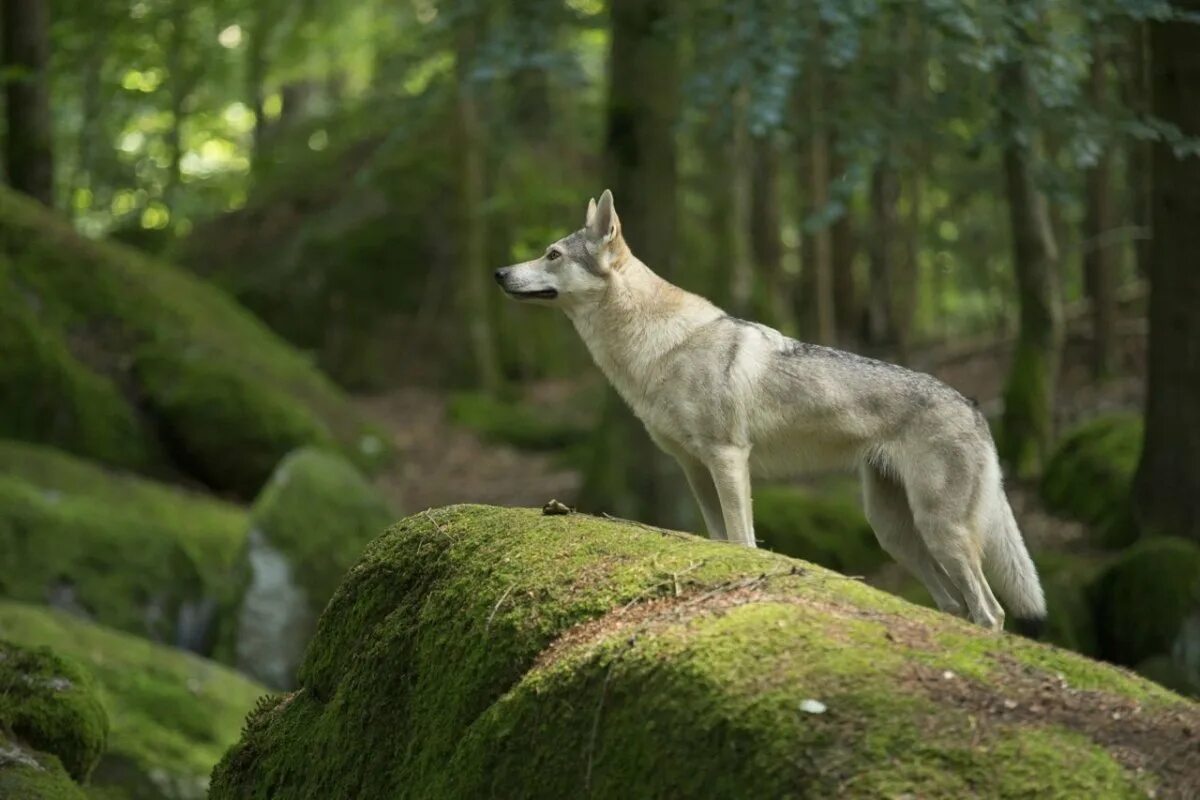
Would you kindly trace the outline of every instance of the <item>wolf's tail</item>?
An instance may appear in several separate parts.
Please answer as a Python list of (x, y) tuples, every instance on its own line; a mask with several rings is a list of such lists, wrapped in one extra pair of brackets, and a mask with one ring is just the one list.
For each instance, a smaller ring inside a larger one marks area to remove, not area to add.
[(1015, 623), (1014, 627), (1021, 633), (1036, 638), (1043, 627), (1047, 611), (1044, 593), (1036, 569), (1028, 552), (998, 475), (995, 481), (989, 517), (990, 526), (984, 548), (984, 569), (990, 583)]

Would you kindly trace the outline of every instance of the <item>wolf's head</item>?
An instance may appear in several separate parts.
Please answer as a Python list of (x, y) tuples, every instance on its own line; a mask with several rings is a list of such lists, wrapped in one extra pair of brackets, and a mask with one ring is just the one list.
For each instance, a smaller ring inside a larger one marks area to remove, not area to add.
[(513, 299), (568, 308), (596, 301), (605, 294), (628, 255), (611, 192), (605, 189), (599, 202), (590, 199), (584, 227), (550, 245), (542, 256), (536, 259), (496, 270), (494, 277), (503, 290)]

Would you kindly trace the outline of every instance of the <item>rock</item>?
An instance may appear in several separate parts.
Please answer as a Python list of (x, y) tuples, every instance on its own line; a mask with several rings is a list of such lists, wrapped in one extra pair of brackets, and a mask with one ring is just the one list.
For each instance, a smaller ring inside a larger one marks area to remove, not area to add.
[[(306, 655), (297, 690), (256, 708), (241, 738), (214, 771), (211, 800), (427, 797), (678, 797), (701, 798), (802, 796), (959, 798), (1028, 796), (1119, 797), (1181, 795), (1200, 767), (1200, 707), (1122, 670), (1021, 638), (990, 633), (803, 562), (681, 534), (580, 515), (544, 516), (538, 510), (458, 506), (408, 517), (371, 544), (330, 601)], [(803, 712), (804, 700), (819, 700), (826, 713)]]
[(284, 343), (219, 290), (185, 272), (119, 245), (85, 239), (63, 218), (8, 189), (0, 188), (0, 371), (0, 437), (48, 444), (107, 464), (153, 474), (187, 474), (215, 489), (248, 498), (256, 493), (280, 458), (304, 444), (334, 444), (366, 468), (387, 456), (383, 441), (343, 394), (312, 366), (305, 356)]
[[(95, 687), (85, 708), (89, 719), (101, 718), (105, 710), (112, 726), (102, 755), (95, 722), (70, 728), (87, 730), (86, 744), (53, 750), (71, 769), (72, 774), (85, 774), (96, 763), (90, 780), (97, 800), (200, 800), (206, 796), (210, 771), (224, 750), (237, 740), (242, 721), (266, 689), (231, 670), (192, 655), (76, 619), (43, 607), (4, 601), (0, 603), (0, 637), (30, 647), (47, 647), (85, 667), (92, 676), (86, 679), (76, 666), (66, 673), (70, 681), (82, 680), (81, 686)], [(21, 794), (7, 795), (0, 789), (0, 797), (25, 798)], [(0, 710), (6, 696), (0, 686)], [(5, 770), (0, 765), (0, 788)], [(63, 752), (86, 755), (64, 757)], [(7, 666), (0, 662), (0, 676)]]
[(236, 557), (243, 548), (249, 521), (243, 508), (203, 495), (105, 468), (46, 447), (0, 440), (0, 585), (8, 598), (34, 602), (46, 602), (90, 619), (155, 640), (209, 653), (221, 649), (222, 640), (233, 642), (233, 612), (244, 581)]
[(305, 646), (315, 626), (315, 622), (345, 573), (360, 557), (363, 547), (398, 517), (376, 489), (349, 462), (334, 453), (307, 447), (288, 456), (278, 467), (251, 511), (251, 532), (247, 554), (250, 579), (240, 610), (237, 661), (239, 668), (276, 688), (291, 688)]
[(822, 492), (784, 486), (766, 486), (756, 490), (753, 505), (756, 534), (762, 546), (779, 553), (814, 562), (847, 575), (867, 575), (890, 560), (879, 544), (861, 508), (856, 484), (841, 482)]
[(1090, 591), (1094, 597), (1100, 656), (1120, 664), (1134, 666), (1156, 656), (1169, 655), (1176, 657), (1179, 666), (1191, 674), (1189, 679), (1200, 684), (1200, 626), (1193, 621), (1200, 616), (1200, 545), (1184, 539), (1161, 537), (1141, 540), (1115, 558), (1099, 576)]
[(73, 664), (44, 648), (31, 648), (9, 641), (5, 632), (0, 628), (0, 789), (24, 786), (29, 794), (0, 792), (1, 797), (28, 798), (52, 798), (51, 789), (61, 791), (65, 797), (74, 796), (69, 784), (86, 782), (103, 751), (108, 733), (108, 721), (89, 676)]
[(1095, 419), (1078, 427), (1062, 438), (1051, 457), (1041, 478), (1041, 495), (1048, 508), (1057, 514), (1087, 523), (1097, 542), (1105, 547), (1118, 548), (1131, 544), (1137, 535), (1130, 506), (1130, 489), (1141, 451), (1142, 425), (1140, 418), (1132, 415), (1110, 415)]

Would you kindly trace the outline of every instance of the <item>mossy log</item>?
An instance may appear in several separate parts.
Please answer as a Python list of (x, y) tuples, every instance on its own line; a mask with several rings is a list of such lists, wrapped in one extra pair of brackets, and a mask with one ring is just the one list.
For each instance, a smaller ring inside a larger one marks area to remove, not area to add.
[(1121, 669), (1018, 637), (993, 634), (805, 562), (668, 531), (578, 515), (546, 516), (531, 510), (460, 506), (410, 516), (372, 543), (327, 606), (301, 671), (299, 689), (260, 706), (248, 721), (242, 738), (215, 769), (211, 800), (320, 798), (641, 797), (1106, 797), (1183, 796), (1200, 773), (1200, 707)]

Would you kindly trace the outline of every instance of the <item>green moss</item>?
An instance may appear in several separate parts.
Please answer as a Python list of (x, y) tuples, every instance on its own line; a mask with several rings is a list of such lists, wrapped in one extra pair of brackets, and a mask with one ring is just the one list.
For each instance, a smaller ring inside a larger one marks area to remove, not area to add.
[(86, 796), (78, 784), (73, 781), (55, 756), (33, 750), (8, 736), (0, 728), (0, 798), (12, 798), (16, 800), (85, 800)]
[(1093, 420), (1069, 432), (1057, 446), (1041, 479), (1041, 494), (1049, 509), (1061, 515), (1087, 523), (1095, 534), (1097, 543), (1114, 548), (1127, 546), (1137, 537), (1131, 510), (1130, 492), (1142, 445), (1142, 424), (1140, 418), (1130, 415), (1110, 415)]
[[(1150, 758), (1139, 775), (1099, 744), (1121, 724), (1102, 712), (1085, 723), (1068, 715), (1038, 720), (992, 713), (1005, 696), (1033, 697), (1060, 674), (1094, 693), (1087, 706), (1138, 702), (1146, 715), (1166, 710), (1200, 724), (1200, 709), (1123, 671), (1016, 637), (996, 636), (817, 567), (777, 555), (583, 516), (545, 517), (535, 511), (459, 506), (409, 517), (373, 543), (330, 601), (306, 657), (299, 691), (257, 709), (240, 741), (215, 769), (212, 800), (232, 798), (425, 797), (875, 797), (908, 794), (925, 798), (1135, 796), (1175, 779)], [(810, 699), (824, 704), (824, 714), (804, 711)]]
[(1101, 574), (1092, 590), (1094, 596), (1100, 656), (1117, 663), (1133, 666), (1149, 658), (1170, 652), (1189, 615), (1200, 612), (1200, 545), (1187, 540), (1166, 537), (1142, 540), (1119, 555)]
[(1043, 640), (1091, 656), (1098, 656), (1099, 650), (1090, 587), (1104, 566), (1104, 560), (1095, 557), (1075, 555), (1068, 553), (1041, 553), (1034, 558), (1046, 596), (1048, 613)]
[(836, 490), (826, 493), (781, 486), (768, 486), (756, 490), (754, 498), (755, 533), (763, 546), (776, 552), (810, 561), (849, 575), (863, 575), (874, 571), (888, 560), (864, 515), (853, 490)]
[(516, 447), (531, 450), (559, 450), (579, 445), (589, 438), (591, 426), (586, 422), (525, 405), (518, 401), (509, 401), (493, 398), (483, 393), (461, 392), (452, 396), (448, 408), (450, 419), (456, 423), (472, 430), (487, 440), (510, 444)]
[(0, 631), (0, 710), (0, 731), (7, 731), (17, 740), (37, 751), (54, 754), (74, 780), (81, 781), (88, 777), (104, 749), (108, 730), (108, 722), (89, 677), (77, 667), (44, 648), (29, 649), (11, 642), (6, 634)]
[[(0, 187), (0, 338), (16, 344), (0, 369), (0, 397), (29, 398), (31, 379), (38, 403), (0, 423), (0, 434), (28, 440), (50, 442), (76, 453), (118, 465), (149, 469), (182, 468), (221, 489), (252, 497), (271, 468), (260, 465), (300, 444), (335, 442), (350, 457), (369, 467), (386, 455), (387, 444), (350, 403), (307, 359), (278, 339), (220, 291), (167, 264), (153, 261), (128, 248), (85, 240), (65, 221), (36, 203)], [(200, 425), (220, 423), (222, 437), (242, 449), (235, 458), (200, 436)], [(156, 442), (159, 425), (176, 436), (165, 454)], [(239, 458), (257, 466), (257, 471), (237, 469)], [(265, 424), (268, 436), (257, 433)]]
[(315, 620), (341, 581), (344, 574), (361, 556), (363, 548), (398, 517), (377, 490), (349, 463), (336, 454), (307, 447), (294, 453), (281, 463), (255, 504), (251, 516), (252, 526), (286, 556), (310, 603)]
[(72, 355), (60, 331), (42, 326), (10, 283), (4, 257), (0, 252), (0, 334), (0, 386), (15, 388), (0, 392), (0, 436), (43, 442), (134, 470), (153, 468), (159, 455), (150, 436), (113, 381), (94, 372)]
[(232, 634), (231, 614), (242, 580), (238, 556), (244, 544), (248, 523), (243, 509), (214, 499), (121, 473), (46, 448), (0, 440), (0, 595), (38, 603), (53, 599), (103, 623), (158, 640), (180, 642), (180, 611), (186, 607), (198, 612), (207, 607), (215, 617), (207, 641), (186, 641), (191, 647), (211, 648), (220, 634)]
[(996, 444), (1000, 455), (1017, 476), (1024, 478), (1036, 476), (1042, 471), (1049, 456), (1053, 426), (1052, 410), (1053, 406), (1052, 371), (1045, 348), (1034, 342), (1018, 340), (1004, 394), (1004, 410)]
[(86, 666), (93, 676), (100, 704), (111, 722), (108, 748), (92, 776), (92, 784), (101, 790), (95, 796), (184, 800), (204, 797), (211, 767), (237, 738), (244, 716), (266, 690), (235, 672), (195, 656), (85, 622), (45, 608), (0, 601), (0, 636), (30, 646), (45, 646)]

